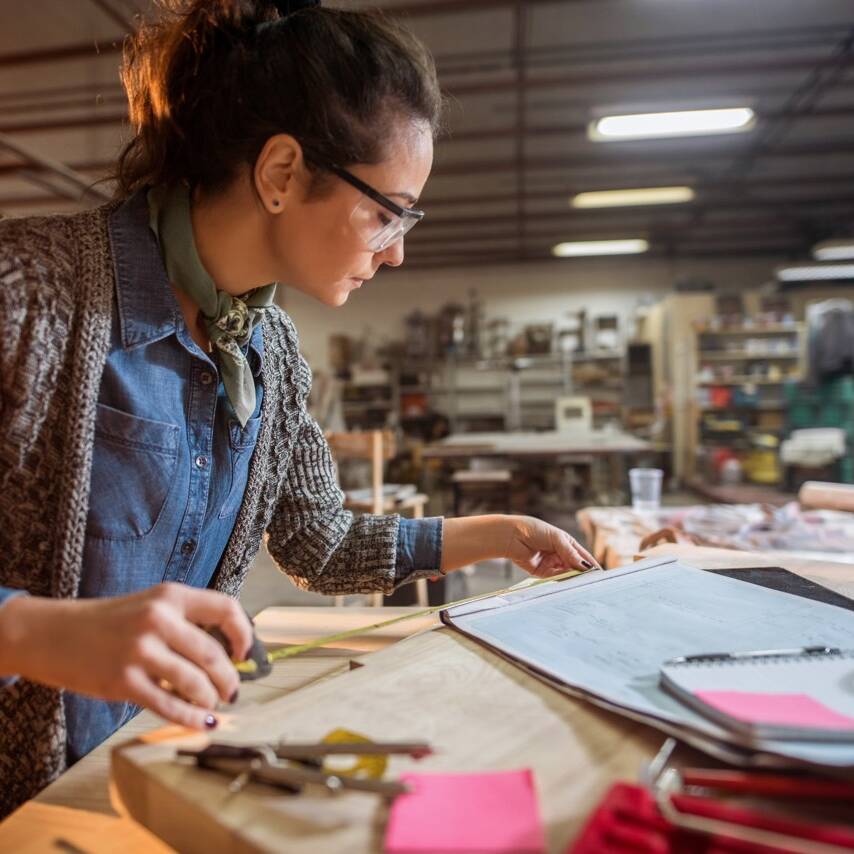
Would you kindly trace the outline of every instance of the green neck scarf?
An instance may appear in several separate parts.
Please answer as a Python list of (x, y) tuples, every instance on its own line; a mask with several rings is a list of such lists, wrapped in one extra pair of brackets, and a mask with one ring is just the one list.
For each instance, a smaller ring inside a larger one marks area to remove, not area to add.
[(244, 427), (254, 411), (256, 403), (255, 381), (246, 357), (240, 349), (250, 341), (254, 324), (261, 319), (265, 310), (274, 304), (275, 283), (260, 287), (238, 297), (217, 289), (216, 285), (203, 266), (198, 255), (193, 235), (190, 213), (190, 195), (187, 187), (180, 185), (171, 188), (156, 187), (149, 190), (147, 196), (150, 215), (150, 226), (157, 237), (168, 275), (173, 285), (188, 295), (199, 308), (212, 345), (219, 353), (220, 368), (226, 393), (240, 425)]

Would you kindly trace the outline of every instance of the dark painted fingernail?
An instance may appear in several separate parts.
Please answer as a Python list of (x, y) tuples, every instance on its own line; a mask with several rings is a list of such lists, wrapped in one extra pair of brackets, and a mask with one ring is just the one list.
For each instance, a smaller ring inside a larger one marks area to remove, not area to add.
[(593, 568), (593, 564), (588, 561), (584, 559), (581, 559), (581, 563), (583, 567), (587, 569), (591, 569)]
[(239, 689), (235, 689), (231, 696), (230, 695), (229, 702), (230, 704), (234, 704), (237, 700), (239, 695)]
[(208, 729), (213, 729), (217, 727), (218, 722), (215, 716), (210, 714), (206, 716), (204, 723)]

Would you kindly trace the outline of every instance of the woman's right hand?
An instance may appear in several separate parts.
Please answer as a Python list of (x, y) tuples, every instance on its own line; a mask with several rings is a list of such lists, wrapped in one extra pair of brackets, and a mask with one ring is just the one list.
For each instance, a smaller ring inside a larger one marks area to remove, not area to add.
[[(200, 729), (217, 725), (211, 713), (219, 701), (232, 702), (236, 697), (240, 678), (222, 645), (199, 626), (219, 627), (239, 660), (246, 658), (252, 645), (252, 626), (240, 604), (222, 593), (166, 582), (134, 595), (106, 599), (66, 600), (20, 596), (7, 600), (0, 608), (0, 673), (16, 674), (33, 681), (108, 700), (129, 700), (175, 723)], [(168, 682), (173, 691), (163, 687)]]

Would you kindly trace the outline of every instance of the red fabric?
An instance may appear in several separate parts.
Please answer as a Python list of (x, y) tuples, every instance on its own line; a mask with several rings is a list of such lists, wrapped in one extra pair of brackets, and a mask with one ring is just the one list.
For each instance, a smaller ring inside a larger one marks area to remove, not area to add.
[[(783, 849), (688, 831), (670, 825), (660, 814), (654, 799), (648, 790), (640, 786), (618, 782), (608, 792), (588, 820), (580, 835), (568, 848), (566, 854), (618, 854), (622, 852), (636, 852), (646, 854), (779, 854)], [(733, 821), (748, 827), (759, 827), (854, 849), (854, 830), (838, 826), (817, 826), (758, 814), (754, 811), (722, 803), (716, 799), (682, 795), (674, 797), (674, 805), (681, 811), (709, 818)]]

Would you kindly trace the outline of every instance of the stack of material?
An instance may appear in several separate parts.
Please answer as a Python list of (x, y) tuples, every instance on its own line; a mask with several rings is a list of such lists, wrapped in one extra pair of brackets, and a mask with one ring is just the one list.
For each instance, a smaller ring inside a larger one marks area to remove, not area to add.
[(788, 439), (782, 443), (780, 453), (783, 464), (813, 468), (818, 468), (827, 466), (846, 455), (846, 435), (842, 429), (833, 428), (796, 429)]

